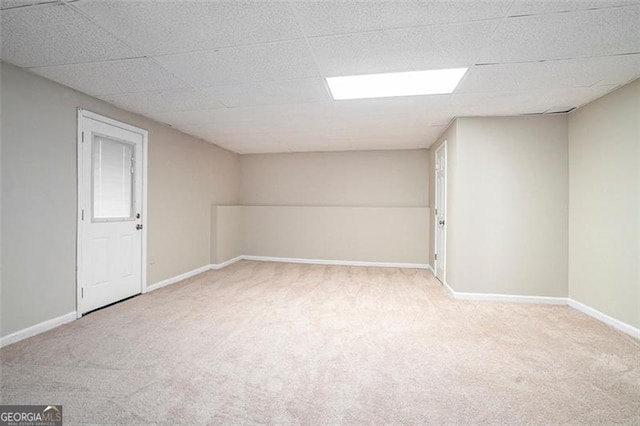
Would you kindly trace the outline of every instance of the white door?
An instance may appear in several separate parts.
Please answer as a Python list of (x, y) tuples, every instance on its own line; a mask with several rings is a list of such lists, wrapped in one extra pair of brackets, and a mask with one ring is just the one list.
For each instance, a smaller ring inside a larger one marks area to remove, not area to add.
[(114, 124), (112, 120), (101, 121), (100, 116), (80, 110), (79, 119), (79, 193), (78, 310), (82, 314), (142, 292), (143, 192), (143, 145), (147, 135)]
[(434, 214), (435, 222), (435, 275), (440, 281), (445, 282), (446, 254), (446, 245), (447, 191), (447, 143), (446, 141), (436, 150), (435, 157), (435, 210)]

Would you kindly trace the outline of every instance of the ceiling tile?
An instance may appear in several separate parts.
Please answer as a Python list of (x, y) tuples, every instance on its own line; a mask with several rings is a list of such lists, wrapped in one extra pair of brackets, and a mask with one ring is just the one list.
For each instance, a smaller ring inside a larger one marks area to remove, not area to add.
[(98, 24), (113, 32), (144, 55), (155, 55), (211, 49), (219, 47), (238, 46), (253, 43), (301, 38), (302, 36), (289, 5), (283, 2), (239, 1), (130, 1), (113, 2), (98, 0), (87, 1), (83, 0), (74, 4), (91, 16)]
[(181, 111), (220, 108), (224, 108), (225, 105), (206, 94), (200, 91), (192, 89), (173, 89), (153, 92), (137, 93), (126, 93), (114, 95), (102, 95), (100, 98), (124, 109), (142, 114), (154, 112)]
[(218, 86), (203, 89), (209, 94), (229, 107), (249, 106), (253, 105), (276, 104), (331, 101), (331, 97), (323, 79), (319, 78), (314, 78), (310, 79), (303, 79), (276, 81), (249, 84)]
[(347, 34), (367, 31), (448, 23), (454, 23), (504, 17), (511, 6), (512, 0), (489, 0), (474, 2), (452, 1), (420, 1), (410, 0), (408, 1), (377, 1), (373, 2), (353, 1), (296, 1), (292, 3), (304, 33), (308, 36)]
[(636, 5), (640, 4), (640, 0), (593, 0), (588, 3), (590, 8), (597, 8), (618, 7), (623, 6)]
[(426, 148), (445, 130), (446, 126), (401, 127), (386, 127), (367, 129), (362, 129), (350, 132), (350, 149), (396, 149), (419, 148)]
[(474, 63), (478, 51), (484, 47), (493, 31), (497, 27), (498, 21), (484, 21), (471, 23), (443, 25), (371, 32), (340, 36), (309, 39), (321, 72), (326, 76), (334, 76), (447, 68), (468, 66)]
[(477, 63), (496, 63), (579, 58), (640, 52), (640, 6), (630, 6), (552, 14), (508, 18), (498, 30), (487, 47), (479, 56)]
[(204, 87), (250, 83), (256, 83), (264, 81), (285, 80), (312, 77), (319, 77), (312, 55), (304, 41), (290, 41), (285, 42), (220, 49), (184, 54), (157, 57), (158, 62), (179, 77), (197, 87)]
[(152, 112), (147, 115), (157, 121), (177, 127), (194, 125), (203, 126), (210, 123), (219, 121), (218, 117), (215, 109), (205, 109), (207, 110), (202, 110), (166, 112)]
[(46, 3), (60, 3), (60, 0), (0, 0), (0, 9), (7, 9), (11, 8), (22, 7), (39, 4)]
[(564, 109), (580, 107), (601, 97), (615, 90), (619, 86), (615, 85), (599, 85), (586, 88), (561, 89), (539, 93), (540, 97), (551, 101), (552, 105), (551, 109)]
[[(590, 8), (590, 2), (586, 0), (516, 0), (509, 12), (509, 16), (518, 16), (540, 14), (558, 13), (570, 11), (581, 10)], [(604, 0), (609, 2), (612, 0)]]
[(235, 1), (125, 1), (83, 0), (74, 4), (90, 16), (100, 25), (117, 34), (126, 42), (144, 55), (154, 55), (202, 50), (255, 43), (298, 38), (302, 37), (290, 6), (285, 2)]
[(576, 60), (487, 65), (473, 67), (456, 90), (456, 93), (484, 92), (499, 91), (523, 91), (541, 89), (549, 89), (591, 86), (595, 84), (622, 84), (640, 76), (640, 54), (609, 57), (589, 58)]
[(447, 108), (450, 102), (450, 95), (436, 95), (432, 96), (418, 96), (381, 99), (372, 99), (341, 101), (334, 103), (334, 107), (336, 119), (343, 127), (353, 130), (359, 130), (382, 126), (395, 127), (422, 127), (446, 123), (451, 119), (450, 112)]
[(132, 59), (128, 60), (35, 68), (30, 70), (49, 79), (91, 95), (95, 96), (113, 94), (159, 91), (186, 87), (186, 85), (174, 77), (152, 61), (148, 59)]
[(593, 87), (566, 89), (538, 90), (526, 92), (499, 92), (454, 94), (450, 106), (455, 115), (460, 117), (469, 116), (504, 116), (524, 114), (542, 113), (556, 107), (579, 107), (612, 91), (616, 86), (595, 86)]
[(516, 93), (488, 93), (454, 94), (452, 98), (451, 107), (458, 117), (491, 116), (502, 116), (543, 113), (553, 105), (553, 101), (540, 97), (536, 92)]
[(591, 9), (615, 7), (634, 5), (640, 4), (640, 0), (548, 0), (516, 0), (509, 12), (509, 16), (517, 16), (559, 13)]
[(135, 52), (117, 39), (66, 5), (56, 3), (0, 11), (0, 43), (2, 60), (24, 68), (109, 60), (135, 57)]
[(335, 117), (335, 111), (331, 108), (331, 104), (319, 103), (310, 103), (306, 104), (292, 104), (270, 105), (194, 111), (187, 111), (171, 113), (155, 113), (149, 114), (159, 121), (168, 123), (177, 127), (193, 125), (223, 128), (234, 128), (248, 130), (247, 125), (253, 124), (268, 125), (275, 125), (275, 123), (288, 123), (293, 127), (306, 125), (303, 121), (309, 122), (313, 120), (332, 121)]
[(223, 132), (239, 129), (265, 132), (283, 129), (299, 131), (307, 130), (312, 133), (320, 132), (327, 129), (356, 129), (365, 128), (375, 125), (400, 125), (411, 127), (447, 123), (451, 117), (447, 108), (449, 104), (448, 96), (375, 99), (297, 104), (270, 105), (169, 113), (154, 113), (150, 115), (159, 121), (178, 127), (185, 126), (197, 126), (208, 127)]
[(243, 131), (238, 131), (226, 133), (222, 133), (211, 129), (196, 127), (194, 128), (181, 128), (180, 130), (193, 136), (200, 138), (237, 153), (256, 153), (279, 152), (289, 152), (288, 148), (280, 141), (287, 140), (286, 137), (279, 133), (273, 133), (267, 134), (259, 132)]
[(352, 143), (355, 137), (360, 144), (369, 136), (377, 149), (396, 147), (427, 146), (430, 142), (429, 136), (438, 132), (432, 127), (447, 124), (452, 117), (448, 108), (450, 101), (450, 96), (419, 97), (384, 99), (371, 99), (355, 101), (235, 108), (216, 110), (150, 114), (159, 121), (166, 122), (187, 133), (199, 136), (222, 146), (230, 147), (231, 142), (236, 146), (241, 143), (244, 150), (248, 148), (251, 141), (263, 148), (265, 144), (282, 144), (294, 151), (308, 150), (353, 149)]

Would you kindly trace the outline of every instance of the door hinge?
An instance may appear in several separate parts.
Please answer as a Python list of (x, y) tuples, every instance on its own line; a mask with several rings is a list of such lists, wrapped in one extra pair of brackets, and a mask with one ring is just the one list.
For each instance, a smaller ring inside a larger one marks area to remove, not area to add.
[(435, 212), (436, 217), (438, 213), (438, 209), (436, 207)]
[(438, 257), (437, 256), (437, 252), (435, 255), (435, 259), (436, 261)]
[(82, 209), (81, 212), (81, 220), (84, 221), (84, 209)]
[(84, 137), (85, 133), (83, 131), (81, 134), (81, 139), (84, 144)]
[(85, 297), (84, 296), (84, 288), (81, 288), (81, 298)]

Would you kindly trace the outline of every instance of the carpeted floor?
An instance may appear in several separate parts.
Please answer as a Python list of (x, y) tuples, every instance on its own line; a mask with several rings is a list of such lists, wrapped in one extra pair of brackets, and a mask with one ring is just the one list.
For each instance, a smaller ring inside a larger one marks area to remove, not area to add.
[(216, 423), (325, 424), (503, 424), (507, 423), (550, 424), (640, 424), (640, 343), (568, 307), (457, 301), (450, 299), (430, 272), (418, 270), (264, 263), (243, 261), (101, 310), (69, 324), (1, 349), (2, 404), (63, 404), (65, 423), (208, 424)]

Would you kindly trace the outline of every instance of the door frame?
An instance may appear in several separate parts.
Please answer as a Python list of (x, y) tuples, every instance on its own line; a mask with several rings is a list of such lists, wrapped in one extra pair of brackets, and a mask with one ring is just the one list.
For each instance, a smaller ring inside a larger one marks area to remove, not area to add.
[[(434, 177), (435, 209), (441, 208), (442, 207), (437, 205), (438, 196), (437, 169), (437, 161), (438, 153), (442, 150), (444, 150), (444, 176), (443, 195), (445, 214), (445, 224), (442, 237), (443, 243), (444, 259), (441, 258), (443, 275), (441, 280), (444, 284), (446, 281), (446, 263), (447, 237), (448, 215), (448, 200), (447, 196), (448, 178), (448, 159), (447, 140), (446, 140), (435, 150), (434, 166)], [(437, 248), (438, 236), (438, 230), (437, 215), (434, 214), (434, 266), (433, 271), (436, 278), (440, 279), (437, 275), (437, 265), (438, 261), (435, 257), (435, 253)]]
[(148, 211), (147, 206), (148, 160), (148, 131), (90, 111), (79, 107), (77, 113), (77, 185), (77, 189), (76, 262), (76, 319), (82, 316), (80, 305), (82, 296), (81, 258), (83, 239), (83, 232), (82, 207), (86, 202), (83, 196), (82, 186), (85, 182), (82, 174), (84, 157), (83, 153), (84, 145), (84, 133), (83, 124), (87, 118), (142, 135), (142, 161), (140, 161), (140, 176), (142, 180), (141, 209), (142, 220), (141, 263), (141, 283), (140, 292), (145, 293), (147, 289), (147, 216)]

